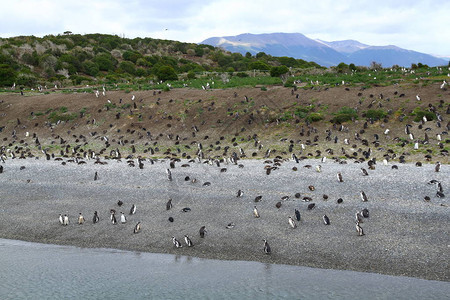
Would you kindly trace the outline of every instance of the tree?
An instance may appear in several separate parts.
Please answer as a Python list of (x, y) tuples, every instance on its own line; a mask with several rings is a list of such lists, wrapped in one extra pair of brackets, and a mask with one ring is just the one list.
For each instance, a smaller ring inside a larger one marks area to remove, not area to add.
[(109, 53), (99, 53), (94, 59), (94, 60), (98, 65), (100, 70), (103, 71), (108, 71), (113, 70), (117, 62)]
[(285, 74), (289, 71), (288, 67), (284, 66), (276, 66), (271, 68), (270, 71), (270, 76), (273, 77), (279, 77), (284, 74)]
[(99, 68), (97, 64), (91, 61), (84, 61), (82, 65), (85, 73), (88, 75), (93, 76), (95, 77), (99, 72)]
[(258, 60), (258, 61), (251, 62), (249, 65), (249, 69), (252, 70), (270, 70), (271, 68), (267, 63)]
[(124, 72), (127, 73), (134, 75), (136, 71), (135, 65), (130, 61), (122, 61), (119, 65), (119, 69)]
[(172, 67), (168, 66), (162, 66), (157, 70), (155, 75), (157, 76), (158, 80), (166, 81), (169, 80), (177, 80), (178, 78), (178, 77), (175, 71)]
[(12, 68), (8, 65), (4, 64), (0, 64), (0, 86), (11, 86), (14, 84), (16, 77), (16, 73), (13, 68)]

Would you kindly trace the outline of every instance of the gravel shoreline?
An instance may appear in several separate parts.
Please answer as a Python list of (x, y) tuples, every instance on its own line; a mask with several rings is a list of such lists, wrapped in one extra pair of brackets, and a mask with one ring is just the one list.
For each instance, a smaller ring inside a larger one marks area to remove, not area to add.
[[(88, 247), (109, 248), (160, 253), (168, 253), (227, 260), (245, 260), (333, 269), (343, 269), (415, 277), (433, 280), (450, 281), (450, 237), (448, 233), (450, 218), (448, 197), (436, 198), (436, 185), (426, 184), (433, 179), (441, 181), (445, 194), (449, 185), (450, 169), (445, 164), (437, 174), (432, 164), (417, 167), (412, 164), (400, 164), (396, 170), (378, 163), (375, 170), (368, 170), (370, 176), (363, 176), (360, 169), (368, 165), (349, 162), (345, 165), (330, 161), (323, 163), (317, 160), (284, 161), (267, 176), (263, 160), (247, 160), (239, 161), (243, 166), (223, 164), (219, 167), (203, 163), (178, 162), (172, 171), (173, 181), (167, 180), (166, 170), (169, 166), (169, 160), (145, 161), (143, 169), (129, 166), (124, 158), (121, 162), (110, 160), (104, 166), (87, 160), (86, 165), (63, 161), (46, 161), (42, 159), (8, 160), (2, 164), (4, 170), (0, 177), (0, 238)], [(358, 236), (355, 227), (355, 212), (367, 208), (371, 215), (361, 224), (366, 235)], [(112, 225), (109, 210), (116, 209), (118, 221), (122, 210), (128, 219), (126, 224)], [(300, 210), (302, 219), (294, 230), (288, 225), (288, 216), (294, 217), (294, 209)], [(70, 222), (68, 226), (59, 225), (58, 214), (68, 214)], [(264, 255), (262, 239), (267, 239), (272, 249), (272, 255)], [(171, 239), (174, 235), (184, 244), (182, 248), (174, 248)], [(302, 197), (311, 197), (316, 207), (308, 211), (309, 202), (302, 201)], [(188, 248), (183, 241), (187, 233), (195, 245)], [(87, 221), (82, 226), (76, 223), (80, 211)], [(142, 224), (142, 231), (133, 235), (133, 228), (138, 221)], [(100, 223), (92, 224), (93, 211), (98, 211)], [(200, 226), (206, 226), (206, 238), (199, 238)], [(321, 218), (325, 213), (332, 223), (326, 227)], [(252, 217), (254, 204), (258, 208), (261, 218)], [(362, 202), (360, 196), (362, 189), (368, 197), (368, 202)], [(173, 208), (166, 211), (166, 201), (172, 198)], [(133, 203), (138, 208), (135, 215), (128, 214)], [(336, 172), (342, 172), (344, 182), (338, 182)], [(242, 197), (235, 197), (239, 189), (245, 192)], [(263, 200), (255, 204), (254, 199), (260, 194)], [(231, 221), (236, 225), (231, 229), (225, 228)], [(322, 172), (316, 172), (315, 166), (322, 165)], [(119, 200), (125, 202), (121, 208), (116, 204)], [(432, 199), (428, 202), (423, 200), (426, 195)], [(323, 200), (323, 193), (329, 196), (327, 201)], [(190, 208), (190, 212), (181, 212), (186, 207)], [(280, 201), (282, 205), (277, 209), (275, 204)], [(95, 171), (100, 178), (94, 181)], [(296, 198), (295, 193), (301, 193), (301, 198)], [(309, 189), (310, 185), (315, 187), (314, 192)], [(168, 222), (170, 216), (175, 222)], [(337, 203), (339, 197), (343, 202)]]

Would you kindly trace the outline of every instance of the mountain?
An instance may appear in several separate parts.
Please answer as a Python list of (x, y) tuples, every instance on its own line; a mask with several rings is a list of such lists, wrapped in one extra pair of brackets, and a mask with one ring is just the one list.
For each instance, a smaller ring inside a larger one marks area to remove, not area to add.
[(215, 37), (204, 40), (201, 44), (205, 44), (223, 48), (232, 52), (238, 52), (242, 54), (249, 52), (254, 55), (260, 52), (264, 52), (273, 56), (286, 56), (309, 61), (313, 61), (324, 66), (330, 66), (345, 60), (346, 56), (327, 45), (321, 42), (311, 39), (300, 33), (287, 33), (253, 34), (247, 33), (235, 36)]
[(337, 65), (342, 62), (349, 64), (354, 63), (355, 65), (368, 66), (374, 61), (381, 64), (386, 67), (396, 65), (408, 67), (415, 63), (422, 63), (430, 66), (447, 65), (448, 61), (431, 55), (410, 50), (403, 49), (396, 46), (373, 46), (364, 44), (354, 40), (346, 40), (329, 42), (321, 40), (313, 40), (300, 33), (285, 33), (253, 34), (247, 33), (235, 36), (213, 37), (205, 40), (200, 44), (205, 44), (223, 48), (228, 51), (244, 54), (249, 52), (253, 55), (262, 52), (274, 56), (287, 56), (308, 61), (312, 61), (324, 66), (330, 66)]

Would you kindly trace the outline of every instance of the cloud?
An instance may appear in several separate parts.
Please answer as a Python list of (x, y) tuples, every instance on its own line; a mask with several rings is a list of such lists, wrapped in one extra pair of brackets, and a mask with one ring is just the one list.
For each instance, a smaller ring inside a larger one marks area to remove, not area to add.
[(215, 0), (205, 1), (196, 0), (187, 2), (178, 0), (158, 1), (130, 0), (132, 1), (108, 0), (51, 1), (47, 0), (17, 0), (8, 2), (8, 8), (0, 11), (0, 36), (5, 37), (20, 35), (37, 35), (58, 34), (68, 30), (77, 33), (102, 33), (124, 35), (128, 37), (148, 37), (198, 43), (209, 37), (233, 35), (244, 33), (300, 32), (310, 37), (330, 40), (354, 39), (371, 45), (384, 45), (393, 44), (405, 48), (424, 52), (450, 55), (450, 41), (445, 35), (445, 29), (449, 28), (448, 13), (450, 9), (450, 1), (439, 1), (423, 0), (413, 1), (399, 0), (395, 1), (385, 0), (372, 1), (354, 0), (324, 0), (311, 2), (286, 0), (270, 1)]

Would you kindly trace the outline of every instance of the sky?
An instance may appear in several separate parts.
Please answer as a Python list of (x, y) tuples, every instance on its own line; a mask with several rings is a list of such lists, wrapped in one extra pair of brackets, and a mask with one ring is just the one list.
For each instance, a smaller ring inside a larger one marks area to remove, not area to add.
[(160, 0), (156, 1), (132, 0), (0, 0), (0, 38), (24, 35), (32, 35), (40, 37), (51, 34), (56, 35), (68, 31), (79, 34), (98, 33), (113, 34), (128, 38), (145, 37), (199, 43), (210, 37), (230, 36), (246, 33), (258, 34), (279, 32), (292, 33), (301, 33), (310, 38), (331, 41), (351, 39), (370, 45), (382, 46), (387, 45), (395, 45), (407, 49), (442, 56), (450, 57), (450, 0), (318, 0), (314, 1), (306, 0), (266, 0), (194, 0), (190, 1), (174, 0)]

